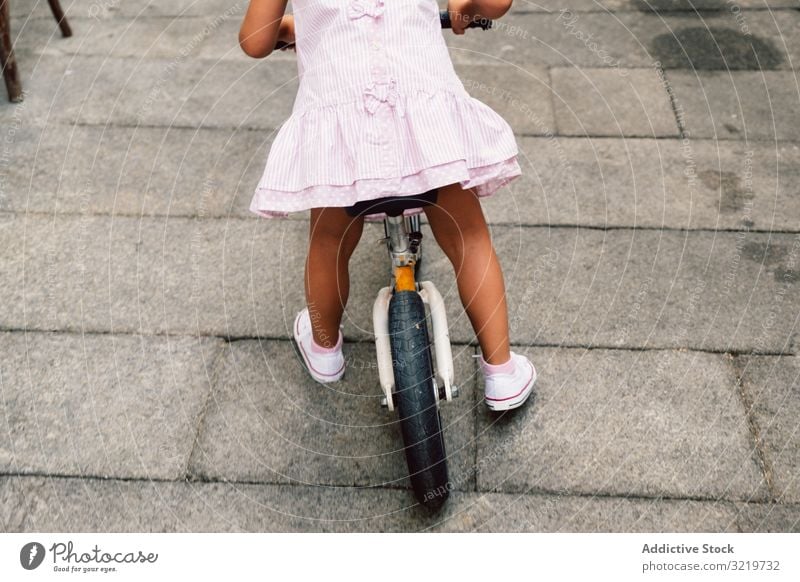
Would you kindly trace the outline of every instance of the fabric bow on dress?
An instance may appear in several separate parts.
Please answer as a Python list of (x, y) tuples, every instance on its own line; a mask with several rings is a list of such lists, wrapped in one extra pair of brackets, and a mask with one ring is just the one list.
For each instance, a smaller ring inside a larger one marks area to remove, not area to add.
[(381, 15), (384, 10), (384, 0), (351, 0), (351, 1), (348, 7), (348, 15), (350, 19), (357, 19), (363, 16), (369, 16), (375, 18)]
[(403, 112), (400, 96), (397, 90), (395, 81), (393, 79), (387, 83), (374, 83), (367, 88), (364, 93), (364, 106), (367, 112), (373, 115), (383, 101), (392, 107), (396, 108), (402, 118)]

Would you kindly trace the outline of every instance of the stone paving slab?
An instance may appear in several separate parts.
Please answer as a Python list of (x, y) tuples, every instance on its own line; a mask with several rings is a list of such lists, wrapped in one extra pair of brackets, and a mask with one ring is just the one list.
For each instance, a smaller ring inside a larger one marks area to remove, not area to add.
[[(0, 315), (0, 326), (6, 329), (45, 329), (214, 335), (240, 337), (288, 337), (294, 314), (304, 306), (302, 276), (308, 223), (296, 221), (149, 219), (80, 216), (56, 218), (0, 215), (0, 275), (8, 284), (0, 289), (0, 300), (7, 307)], [(791, 292), (797, 280), (782, 275), (797, 269), (791, 266), (796, 236), (785, 234), (635, 230), (556, 229), (494, 226), (492, 235), (507, 278), (512, 341), (529, 344), (629, 347), (679, 347), (720, 351), (797, 352), (797, 331), (793, 324), (800, 298)], [(375, 243), (382, 235), (380, 223), (368, 226), (351, 263), (351, 293), (345, 320), (345, 337), (370, 340), (371, 307), (378, 289), (390, 282), (385, 250)], [(434, 281), (445, 298), (453, 342), (474, 342), (474, 335), (459, 301), (451, 265), (435, 244), (426, 245), (422, 277)]]
[[(406, 490), (220, 483), (163, 482), (0, 477), (0, 529), (10, 532), (92, 532), (278, 532), (333, 531), (344, 532), (411, 531), (657, 532), (724, 532), (737, 530), (736, 519), (756, 513), (763, 507), (755, 504), (741, 505), (738, 515), (731, 504), (717, 502), (533, 495), (526, 496), (453, 492), (442, 512), (430, 517), (416, 506)], [(777, 518), (777, 509), (759, 523), (779, 531), (792, 531), (792, 521)]]
[[(71, 58), (49, 56), (34, 69), (22, 74), (26, 97), (22, 106), (7, 105), (0, 109), (0, 120), (10, 122), (15, 114), (24, 125), (65, 124), (112, 125), (277, 130), (290, 115), (297, 88), (296, 63), (285, 58), (231, 62), (191, 59), (147, 59), (140, 62), (129, 58), (85, 56)], [(457, 69), (469, 91), (477, 98), (494, 108), (519, 134), (542, 135), (553, 133), (555, 127), (546, 68), (532, 67), (524, 71), (516, 68), (481, 65), (460, 65)]]
[(494, 29), (460, 36), (445, 35), (454, 60), (481, 63), (504, 62), (525, 68), (532, 64), (565, 67), (608, 68), (613, 69), (652, 68), (657, 61), (667, 68), (693, 69), (780, 69), (791, 70), (799, 55), (800, 42), (797, 38), (800, 15), (794, 10), (779, 11), (775, 18), (770, 11), (752, 11), (743, 13), (745, 29), (730, 10), (695, 14), (692, 9), (684, 14), (649, 14), (641, 12), (589, 13), (562, 11), (562, 5), (548, 13), (514, 14), (501, 20)]
[(544, 532), (576, 533), (597, 532), (622, 533), (677, 532), (706, 532), (721, 533), (738, 531), (735, 512), (731, 503), (618, 497), (556, 495), (508, 495), (486, 494), (482, 499), (491, 507), (490, 518), (479, 527), (480, 532), (510, 532), (521, 533)]
[[(622, 226), (719, 229), (796, 230), (800, 201), (794, 194), (800, 186), (800, 147), (793, 143), (778, 144), (695, 141), (603, 138), (573, 139), (518, 137), (523, 175), (495, 196), (482, 200), (489, 223), (548, 225)], [(51, 125), (47, 127), (18, 127), (7, 159), (1, 164), (0, 207), (4, 211), (80, 214), (92, 213), (141, 216), (255, 217), (248, 209), (253, 190), (261, 175), (274, 132), (219, 129), (140, 128)], [(690, 203), (673, 193), (688, 191)], [(295, 213), (291, 219), (307, 219), (307, 213)]]
[(255, 216), (248, 211), (250, 198), (262, 174), (267, 154), (275, 132), (267, 130), (187, 129), (164, 127), (122, 127), (49, 125), (45, 127), (21, 126), (14, 136), (14, 145), (6, 162), (0, 165), (4, 178), (0, 184), (0, 208), (5, 211), (80, 214), (106, 214), (140, 216), (194, 216), (198, 217)]
[(472, 31), (462, 36), (444, 34), (454, 61), (469, 63), (507, 63), (526, 69), (532, 65), (596, 67), (649, 67), (653, 60), (637, 38), (629, 32), (630, 23), (649, 17), (640, 13), (633, 15), (596, 13), (579, 15), (560, 12), (561, 6), (550, 13), (514, 14), (499, 21), (494, 29), (487, 31)]
[(738, 504), (737, 520), (741, 531), (761, 533), (800, 533), (800, 505), (756, 504)]
[(507, 121), (515, 133), (523, 135), (553, 135), (556, 130), (549, 75), (546, 69), (542, 67), (530, 66), (523, 69), (507, 66), (472, 64), (467, 65), (458, 63), (455, 68), (466, 90), (475, 98), (491, 107)]
[[(729, 5), (723, 0), (563, 0), (537, 0), (529, 2), (516, 0), (507, 18), (511, 18), (518, 13), (539, 12), (555, 12), (564, 8), (574, 12), (596, 12), (601, 13), (605, 11), (616, 12), (636, 11), (666, 13), (678, 11), (718, 11), (723, 12), (729, 10)], [(767, 7), (774, 9), (785, 8), (798, 8), (798, 0), (741, 0), (736, 2), (741, 10), (753, 9), (761, 10)]]
[[(577, 6), (583, 6), (584, 1), (591, 6), (587, 9), (596, 10), (599, 5), (613, 11), (638, 10), (649, 12), (691, 11), (695, 10), (724, 12), (730, 10), (730, 5), (723, 0), (592, 0), (568, 0), (567, 5), (574, 1)], [(738, 0), (737, 5), (743, 10), (750, 9), (761, 10), (765, 8), (777, 9), (782, 8), (798, 8), (798, 0)], [(554, 0), (543, 0), (543, 5), (548, 5)]]
[[(495, 246), (505, 273), (509, 307), (512, 341), (519, 343), (592, 346), (689, 348), (722, 351), (796, 352), (798, 336), (794, 321), (800, 299), (792, 291), (796, 280), (785, 281), (781, 276), (790, 266), (796, 236), (755, 233), (618, 230), (504, 228), (493, 227)], [(451, 337), (468, 340), (469, 334), (465, 319), (453, 310), (455, 301), (448, 301)], [(450, 292), (443, 259), (438, 263), (429, 256), (426, 264), (439, 285)]]
[(519, 349), (536, 364), (539, 375), (534, 401), (515, 412), (499, 416), (483, 410), (478, 414), (478, 490), (483, 491), (521, 492), (541, 490), (570, 493), (682, 497), (754, 501), (766, 500), (768, 493), (756, 457), (743, 406), (737, 393), (735, 372), (729, 356), (671, 351), (641, 352), (565, 349)]
[(773, 71), (763, 71), (705, 72), (699, 77), (689, 71), (668, 71), (666, 76), (672, 89), (677, 107), (687, 133), (692, 137), (745, 140), (800, 140), (800, 112), (795, 74), (791, 72)]
[[(54, 19), (44, 18), (27, 20), (17, 19), (11, 21), (12, 34), (16, 35), (15, 50), (19, 52), (22, 62), (34, 55), (65, 58), (72, 55), (133, 58), (137, 59), (164, 58), (183, 58), (196, 56), (198, 49), (215, 31), (222, 19), (210, 15), (198, 17), (154, 18), (142, 17), (99, 19), (84, 16), (67, 18), (73, 33), (72, 37), (62, 37)], [(35, 60), (31, 59), (30, 66), (36, 65)], [(242, 21), (238, 15), (235, 20)]]
[(518, 138), (523, 175), (495, 196), (483, 200), (484, 211), (490, 223), (545, 225), (583, 225), (609, 228), (623, 226), (704, 229), (797, 230), (800, 201), (795, 194), (800, 185), (800, 147), (793, 143), (771, 144), (697, 140), (594, 138)]
[(691, 10), (681, 14), (668, 15), (662, 22), (660, 16), (651, 15), (641, 18), (631, 15), (630, 24), (631, 32), (645, 43), (652, 58), (659, 61), (665, 69), (682, 69), (697, 70), (703, 73), (707, 70), (769, 70), (778, 69), (791, 70), (800, 56), (800, 40), (797, 33), (800, 28), (800, 14), (795, 10), (772, 11), (768, 10), (735, 12), (729, 9), (733, 4), (724, 3), (728, 10), (698, 14)]
[[(64, 2), (62, 6), (68, 19), (78, 19), (87, 18), (103, 22), (121, 17), (130, 18), (177, 16), (204, 16), (222, 14), (232, 6), (238, 6), (238, 12), (242, 17), (247, 3), (233, 3), (228, 0), (172, 0), (168, 2), (154, 2), (130, 3), (114, 0), (101, 0), (88, 2)], [(24, 18), (53, 19), (52, 14), (46, 2), (17, 2), (11, 6), (11, 13), (13, 18)]]
[(203, 406), (210, 390), (209, 379), (221, 341), (210, 339), (32, 333), (0, 333), (0, 350), (5, 356), (0, 364), (2, 383), (3, 433), (9, 437), (0, 442), (0, 470), (4, 473), (28, 473), (177, 479), (184, 475)]
[(254, 61), (250, 63), (222, 63), (185, 58), (139, 60), (128, 58), (111, 58), (91, 56), (76, 56), (71, 58), (57, 57), (43, 58), (35, 68), (21, 67), (22, 82), (26, 92), (25, 101), (21, 107), (5, 106), (0, 110), (0, 122), (10, 119), (16, 109), (25, 125), (45, 125), (55, 123), (176, 126), (197, 128), (208, 127), (273, 129), (279, 127), (290, 114), (297, 88), (297, 66), (287, 61)]
[[(7, 283), (0, 291), (5, 308), (0, 326), (13, 329), (46, 329), (156, 333), (187, 333), (191, 335), (264, 336), (288, 337), (294, 313), (304, 305), (302, 276), (308, 225), (294, 221), (156, 219), (80, 216), (55, 219), (0, 214), (0, 272)], [(388, 271), (383, 275), (374, 269), (375, 259), (386, 255), (377, 245), (364, 245), (355, 268), (363, 275), (353, 287), (353, 296), (364, 312), (359, 322), (366, 321), (373, 301), (363, 301), (367, 287), (371, 297), (388, 281)], [(376, 227), (372, 229), (372, 240), (378, 239)]]
[[(9, 507), (5, 531), (22, 531), (197, 532), (281, 532), (414, 531), (436, 526), (443, 517), (430, 518), (417, 506), (410, 492), (402, 490), (300, 486), (248, 485), (233, 483), (208, 483), (41, 479), (35, 481), (4, 478), (0, 483), (0, 498), (17, 504)], [(452, 504), (444, 511), (478, 513), (484, 508), (470, 498), (463, 502), (454, 494)], [(449, 529), (467, 526), (472, 522), (462, 518)]]
[(625, 70), (623, 75), (620, 70), (606, 69), (552, 68), (551, 72), (556, 120), (559, 135), (575, 135), (627, 136), (650, 137), (677, 136), (679, 131), (665, 86), (656, 70)]
[[(303, 369), (289, 341), (252, 341), (229, 344), (189, 467), (191, 474), (205, 480), (229, 480), (251, 482), (285, 482), (314, 485), (410, 487), (402, 440), (396, 414), (380, 407), (380, 395), (373, 344), (345, 344), (346, 369), (344, 381), (324, 387), (316, 383)], [(475, 367), (470, 348), (457, 347), (454, 352), (460, 397), (442, 408), (450, 480), (455, 490), (474, 490), (474, 443), (475, 415), (474, 397)]]
[(737, 357), (737, 365), (742, 372), (745, 391), (753, 401), (752, 412), (771, 466), (776, 498), (782, 501), (800, 503), (800, 425), (797, 421), (800, 417), (800, 357)]

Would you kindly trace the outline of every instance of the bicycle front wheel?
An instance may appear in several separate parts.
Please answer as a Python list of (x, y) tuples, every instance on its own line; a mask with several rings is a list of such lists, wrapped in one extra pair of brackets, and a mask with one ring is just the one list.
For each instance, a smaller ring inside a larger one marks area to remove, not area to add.
[(449, 494), (445, 447), (441, 420), (434, 390), (433, 370), (424, 304), (417, 291), (395, 291), (389, 304), (389, 326), (395, 382), (395, 405), (398, 410), (410, 478), (417, 499), (428, 508), (435, 511), (443, 505)]

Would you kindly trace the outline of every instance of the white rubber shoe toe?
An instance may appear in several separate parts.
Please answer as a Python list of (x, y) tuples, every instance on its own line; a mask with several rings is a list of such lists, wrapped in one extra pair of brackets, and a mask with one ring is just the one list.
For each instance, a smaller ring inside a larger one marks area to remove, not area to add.
[(535, 368), (531, 362), (524, 356), (511, 352), (511, 357), (515, 364), (513, 373), (501, 373), (485, 374), (485, 402), (492, 411), (502, 411), (514, 409), (524, 404), (532, 392), (537, 375)]
[(309, 374), (318, 382), (325, 383), (336, 382), (343, 377), (345, 369), (345, 362), (342, 351), (342, 336), (340, 331), (335, 351), (321, 353), (312, 348), (313, 334), (308, 308), (304, 308), (297, 316), (295, 320), (293, 333), (295, 342)]

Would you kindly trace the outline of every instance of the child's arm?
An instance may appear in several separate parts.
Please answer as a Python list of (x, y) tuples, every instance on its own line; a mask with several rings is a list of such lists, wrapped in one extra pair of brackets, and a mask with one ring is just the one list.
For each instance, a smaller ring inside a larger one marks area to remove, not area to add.
[(497, 19), (504, 15), (510, 8), (512, 4), (512, 0), (448, 0), (448, 10), (450, 14), (452, 25), (452, 29), (455, 34), (463, 34), (469, 23), (479, 17), (490, 19)]
[(255, 58), (262, 58), (268, 56), (274, 49), (278, 41), (294, 43), (294, 21), (291, 15), (284, 15), (288, 0), (251, 0), (240, 29), (239, 36), (239, 43), (243, 51), (248, 55)]

